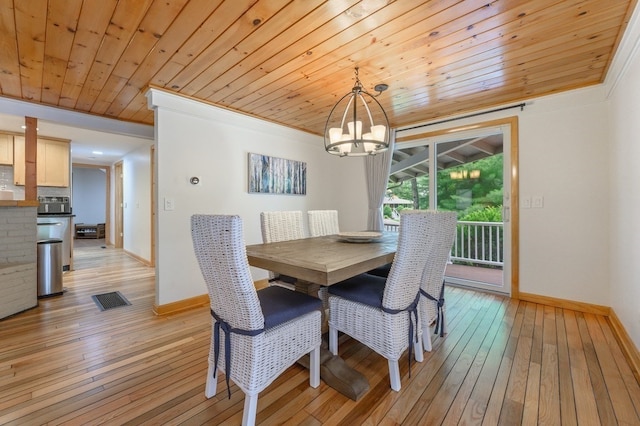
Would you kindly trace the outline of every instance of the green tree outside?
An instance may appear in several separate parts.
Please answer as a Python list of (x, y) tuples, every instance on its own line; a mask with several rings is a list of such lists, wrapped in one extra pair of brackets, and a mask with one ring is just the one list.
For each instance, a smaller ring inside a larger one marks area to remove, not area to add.
[[(444, 170), (438, 171), (437, 202), (437, 210), (456, 211), (460, 222), (502, 222), (503, 178), (503, 154), (498, 154), (480, 160)], [(428, 209), (429, 203), (429, 176), (425, 175), (416, 178), (414, 183), (412, 179), (390, 187), (387, 195), (414, 201), (414, 205), (404, 205), (394, 206), (399, 211), (404, 208)], [(503, 246), (502, 233), (498, 236), (492, 235), (491, 227), (482, 227), (479, 234), (467, 226), (459, 224), (457, 236), (460, 240), (457, 245), (459, 252), (468, 241), (475, 247), (484, 246), (481, 252), (494, 253), (498, 251), (501, 259), (501, 250)], [(392, 208), (384, 205), (384, 218), (391, 218)], [(464, 253), (452, 253), (456, 256), (465, 257)], [(467, 262), (455, 261), (461, 263), (474, 265), (474, 262)], [(479, 264), (475, 266), (494, 267), (487, 265)], [(479, 176), (474, 175), (479, 171)]]
[[(503, 154), (498, 154), (480, 160), (444, 170), (438, 171), (437, 208), (441, 210), (456, 211), (460, 221), (502, 222), (503, 180)], [(399, 212), (402, 208), (410, 208), (427, 209), (429, 205), (429, 176), (425, 175), (416, 178), (416, 183), (418, 199), (414, 198), (414, 189), (411, 181), (404, 181), (400, 185), (396, 184), (390, 185), (389, 194), (400, 198), (414, 201), (414, 206), (409, 205), (396, 207)], [(471, 176), (471, 171), (479, 170), (479, 177), (475, 178), (457, 179), (452, 178), (452, 173)], [(385, 217), (391, 217), (391, 210), (390, 206), (385, 206), (383, 213)]]

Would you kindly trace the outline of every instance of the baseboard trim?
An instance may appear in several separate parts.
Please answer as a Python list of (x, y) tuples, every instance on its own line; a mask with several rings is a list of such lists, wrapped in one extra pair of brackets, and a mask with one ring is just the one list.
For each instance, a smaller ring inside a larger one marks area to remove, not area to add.
[(255, 281), (254, 284), (257, 290), (259, 290), (265, 288), (269, 286), (269, 282), (268, 279), (263, 279), (261, 280)]
[(154, 266), (150, 261), (139, 256), (133, 253), (123, 249), (123, 252), (129, 256), (135, 259), (141, 263), (147, 266)]
[(519, 295), (519, 300), (536, 303), (559, 308), (568, 309), (581, 312), (606, 316), (609, 317), (611, 309), (606, 306), (568, 300), (545, 296), (520, 292)]
[(160, 316), (173, 314), (209, 305), (209, 297), (207, 293), (203, 295), (197, 296), (191, 298), (185, 299), (170, 303), (161, 305), (154, 305), (153, 310), (156, 315)]
[(640, 382), (640, 352), (631, 339), (626, 330), (613, 309), (611, 309), (608, 318), (611, 327), (615, 337), (621, 347), (622, 351), (629, 363), (638, 382)]
[[(187, 299), (184, 299), (174, 302), (162, 305), (154, 305), (153, 310), (156, 315), (160, 316), (172, 314), (198, 308), (205, 306), (209, 306), (209, 298), (208, 294), (198, 296)], [(254, 284), (257, 290), (268, 286), (268, 279), (255, 281)]]

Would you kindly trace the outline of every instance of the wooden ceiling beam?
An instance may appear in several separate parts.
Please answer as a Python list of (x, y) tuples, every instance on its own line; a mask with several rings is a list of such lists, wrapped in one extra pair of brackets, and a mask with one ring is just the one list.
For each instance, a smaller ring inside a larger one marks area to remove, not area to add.
[(428, 161), (429, 155), (429, 149), (423, 149), (423, 150), (401, 161), (397, 162), (391, 166), (391, 174), (406, 170), (426, 161)]

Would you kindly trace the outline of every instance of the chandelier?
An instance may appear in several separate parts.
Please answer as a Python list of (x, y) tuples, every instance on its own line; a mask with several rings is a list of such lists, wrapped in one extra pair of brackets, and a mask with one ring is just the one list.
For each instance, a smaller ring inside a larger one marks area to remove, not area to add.
[[(373, 155), (387, 150), (389, 146), (389, 125), (387, 115), (379, 102), (363, 88), (358, 76), (358, 67), (355, 67), (355, 84), (352, 90), (341, 98), (332, 109), (325, 126), (324, 138), (325, 148), (328, 153), (341, 156), (360, 156)], [(380, 93), (388, 88), (387, 84), (379, 84), (374, 88)]]

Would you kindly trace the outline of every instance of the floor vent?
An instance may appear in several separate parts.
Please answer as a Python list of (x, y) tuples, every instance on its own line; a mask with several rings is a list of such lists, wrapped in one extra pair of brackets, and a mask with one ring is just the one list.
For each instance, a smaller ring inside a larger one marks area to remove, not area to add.
[(131, 305), (131, 303), (118, 291), (112, 292), (101, 294), (91, 296), (91, 297), (102, 312), (103, 311), (124, 306)]

